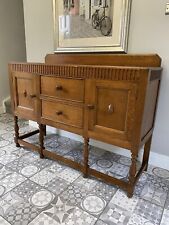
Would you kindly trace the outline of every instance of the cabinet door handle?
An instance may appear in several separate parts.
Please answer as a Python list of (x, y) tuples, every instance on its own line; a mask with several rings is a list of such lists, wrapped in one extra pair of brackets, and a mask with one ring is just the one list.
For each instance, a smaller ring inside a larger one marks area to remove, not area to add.
[(30, 94), (31, 99), (32, 98), (35, 98), (37, 96), (34, 94)]
[(27, 91), (25, 90), (23, 94), (26, 99), (27, 96)]
[(94, 109), (94, 105), (93, 104), (89, 104), (88, 103), (87, 108), (90, 110)]
[(62, 111), (58, 111), (57, 110), (56, 115), (63, 115), (63, 112)]
[(56, 85), (56, 90), (63, 90), (63, 87), (60, 85)]
[(108, 111), (109, 113), (113, 113), (114, 112), (114, 108), (111, 103), (108, 107)]

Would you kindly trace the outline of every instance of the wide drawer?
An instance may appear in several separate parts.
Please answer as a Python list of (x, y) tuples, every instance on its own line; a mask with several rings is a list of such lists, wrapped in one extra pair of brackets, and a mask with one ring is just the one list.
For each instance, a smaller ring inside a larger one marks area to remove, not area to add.
[(83, 126), (83, 108), (79, 106), (70, 105), (65, 103), (62, 103), (58, 101), (54, 101), (42, 100), (42, 117), (45, 119), (47, 119), (54, 122), (62, 123), (62, 124), (80, 128), (84, 127)]
[(75, 100), (73, 101), (83, 102), (84, 98), (84, 80), (70, 79), (65, 79), (53, 77), (43, 76), (41, 78), (41, 94), (48, 96), (55, 97), (60, 99)]

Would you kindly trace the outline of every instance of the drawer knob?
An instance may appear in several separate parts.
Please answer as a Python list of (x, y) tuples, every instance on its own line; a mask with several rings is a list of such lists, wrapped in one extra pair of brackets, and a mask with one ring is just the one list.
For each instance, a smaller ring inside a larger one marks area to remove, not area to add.
[(26, 99), (27, 96), (27, 91), (25, 90), (23, 94)]
[(57, 85), (56, 88), (56, 90), (63, 90), (63, 87), (61, 85)]
[(37, 96), (34, 94), (30, 94), (31, 99), (32, 98), (35, 98)]
[(62, 111), (58, 111), (57, 110), (56, 115), (63, 115), (63, 112)]
[(108, 107), (108, 111), (109, 113), (113, 113), (114, 112), (114, 108), (111, 103)]
[(90, 110), (94, 109), (94, 105), (93, 104), (89, 104), (88, 103), (87, 108)]

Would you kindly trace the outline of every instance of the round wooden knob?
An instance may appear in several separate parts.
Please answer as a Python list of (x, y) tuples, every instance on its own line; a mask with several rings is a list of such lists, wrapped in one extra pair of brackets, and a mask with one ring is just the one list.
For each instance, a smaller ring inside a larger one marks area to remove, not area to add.
[(56, 88), (56, 90), (63, 90), (63, 87), (61, 85), (57, 85)]
[(32, 98), (35, 98), (37, 96), (34, 94), (30, 94), (31, 99)]
[(88, 103), (87, 108), (90, 110), (94, 109), (94, 105), (93, 104), (89, 104)]
[(58, 111), (57, 110), (56, 115), (62, 115), (64, 113), (62, 111)]

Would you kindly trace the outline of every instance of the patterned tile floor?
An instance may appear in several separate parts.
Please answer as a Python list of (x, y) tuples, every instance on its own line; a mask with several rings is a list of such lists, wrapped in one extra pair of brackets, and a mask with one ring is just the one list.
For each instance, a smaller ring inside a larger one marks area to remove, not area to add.
[[(163, 169), (150, 166), (148, 172), (142, 175), (136, 187), (133, 199), (128, 199), (123, 191), (114, 186), (109, 185), (93, 178), (85, 179), (82, 177), (81, 173), (52, 160), (44, 159), (39, 159), (39, 155), (27, 149), (20, 148), (16, 148), (13, 141), (13, 118), (8, 114), (1, 114), (0, 117), (0, 225), (59, 225), (134, 225), (169, 225), (169, 171)], [(130, 162), (128, 158), (91, 147), (90, 150), (90, 165), (94, 168), (122, 179), (127, 179)], [(48, 135), (45, 141), (46, 147), (52, 151), (55, 151), (67, 157), (80, 162), (82, 159), (82, 143), (54, 135)], [(19, 121), (21, 128), (21, 134), (33, 129), (24, 121)], [(36, 143), (38, 139), (37, 135), (30, 140)]]

